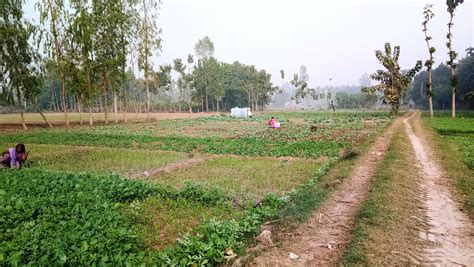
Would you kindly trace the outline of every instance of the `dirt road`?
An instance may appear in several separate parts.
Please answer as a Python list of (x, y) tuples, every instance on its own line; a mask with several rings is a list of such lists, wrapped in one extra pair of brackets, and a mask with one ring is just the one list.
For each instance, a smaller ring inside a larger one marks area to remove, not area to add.
[[(318, 211), (314, 213), (307, 223), (300, 226), (287, 240), (283, 240), (281, 245), (265, 251), (250, 262), (251, 266), (298, 266), (333, 265), (338, 264), (349, 240), (356, 216), (371, 189), (373, 178), (376, 174), (378, 166), (383, 159), (395, 131), (402, 130), (408, 137), (416, 158), (405, 167), (418, 173), (417, 186), (420, 201), (426, 214), (423, 220), (429, 230), (418, 229), (420, 240), (425, 240), (426, 247), (417, 248), (410, 251), (409, 255), (400, 255), (401, 262), (407, 263), (406, 259), (414, 259), (413, 264), (474, 266), (474, 232), (473, 223), (462, 210), (462, 204), (456, 201), (452, 183), (436, 158), (424, 128), (421, 125), (420, 112), (411, 112), (407, 116), (397, 119), (382, 136), (377, 139), (366, 154), (358, 162), (354, 168), (350, 179), (346, 179)], [(411, 244), (398, 244), (405, 246)]]
[(424, 263), (431, 264), (454, 266), (452, 265), (470, 266), (474, 266), (474, 227), (468, 216), (462, 210), (462, 204), (457, 201), (452, 192), (452, 182), (443, 170), (434, 154), (423, 128), (417, 128), (418, 131), (414, 131), (412, 125), (421, 125), (421, 120), (418, 112), (412, 116), (404, 120), (405, 129), (416, 155), (416, 163), (419, 174), (423, 179), (420, 179), (420, 185), (424, 192), (423, 198), (428, 220), (428, 232), (420, 232), (420, 238), (430, 241), (430, 246), (423, 251), (423, 255), (420, 255)]
[[(301, 226), (296, 230), (297, 236), (283, 241), (282, 245), (271, 249), (256, 257), (250, 265), (257, 266), (281, 266), (335, 264), (339, 261), (344, 249), (350, 238), (350, 233), (354, 223), (354, 219), (362, 204), (370, 191), (372, 180), (381, 161), (389, 146), (392, 137), (394, 133), (402, 124), (402, 118), (398, 118), (394, 122), (386, 131), (383, 135), (376, 139), (370, 148), (367, 154), (362, 157), (355, 166), (350, 178), (345, 180), (340, 186), (323, 205), (321, 208), (312, 215), (308, 222)], [(299, 257), (295, 259), (289, 258), (290, 252), (295, 254)]]

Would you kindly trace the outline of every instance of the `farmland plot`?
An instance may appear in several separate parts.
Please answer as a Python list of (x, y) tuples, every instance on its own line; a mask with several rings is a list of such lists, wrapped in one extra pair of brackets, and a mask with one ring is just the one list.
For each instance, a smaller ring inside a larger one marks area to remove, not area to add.
[[(75, 264), (150, 263), (155, 262), (173, 264), (195, 263), (200, 264), (214, 264), (223, 261), (229, 248), (238, 254), (263, 221), (276, 217), (280, 210), (292, 202), (304, 188), (322, 186), (317, 181), (341, 156), (363, 144), (369, 136), (386, 127), (390, 121), (386, 113), (286, 113), (274, 114), (282, 123), (282, 129), (269, 129), (266, 124), (267, 116), (244, 119), (234, 119), (224, 116), (115, 125), (73, 127), (69, 129), (38, 130), (5, 134), (0, 137), (0, 145), (7, 147), (23, 141), (31, 151), (29, 162), (22, 171), (0, 170), (2, 211), (1, 215), (2, 231), (0, 263), (24, 264), (57, 263)], [(110, 215), (110, 219), (100, 217), (101, 213)], [(35, 232), (33, 240), (26, 237)], [(142, 177), (147, 181), (136, 181)]]

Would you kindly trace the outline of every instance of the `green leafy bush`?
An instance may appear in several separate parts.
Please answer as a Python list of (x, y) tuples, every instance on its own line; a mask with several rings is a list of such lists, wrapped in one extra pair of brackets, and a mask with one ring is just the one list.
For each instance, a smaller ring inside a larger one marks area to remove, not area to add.
[(52, 265), (57, 264), (80, 265), (138, 263), (144, 260), (144, 250), (132, 227), (122, 214), (120, 202), (142, 198), (155, 191), (148, 184), (136, 181), (127, 181), (117, 176), (101, 176), (86, 174), (55, 173), (51, 172), (25, 169), (21, 171), (0, 170), (0, 204), (0, 229), (1, 233), (0, 242), (0, 264), (27, 264)]

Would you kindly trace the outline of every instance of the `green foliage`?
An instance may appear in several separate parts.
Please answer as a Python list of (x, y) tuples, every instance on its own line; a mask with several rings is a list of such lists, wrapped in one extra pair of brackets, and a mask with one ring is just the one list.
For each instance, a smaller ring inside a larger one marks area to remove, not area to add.
[(474, 96), (474, 55), (471, 55), (464, 58), (459, 62), (457, 71), (458, 83), (458, 87), (460, 98), (466, 102), (466, 103), (470, 103), (470, 106), (466, 106), (467, 108), (474, 109), (474, 100), (473, 102)]
[(11, 105), (22, 109), (22, 104), (26, 101), (32, 101), (40, 92), (40, 87), (42, 80), (38, 64), (39, 57), (32, 44), (29, 42), (36, 30), (32, 24), (23, 18), (23, 8), (22, 10), (23, 1), (6, 0), (1, 3), (0, 10), (0, 48), (0, 68), (1, 72), (0, 105)]
[(73, 132), (51, 132), (40, 131), (33, 133), (28, 133), (6, 134), (1, 139), (6, 142), (15, 142), (15, 140), (21, 140), (25, 143), (50, 144), (65, 144), (85, 146), (103, 146), (125, 148), (131, 148), (136, 147), (141, 148), (163, 150), (171, 150), (181, 152), (199, 152), (217, 154), (229, 154), (259, 156), (286, 156), (303, 157), (334, 156), (338, 154), (339, 149), (350, 146), (348, 142), (322, 141), (303, 140), (301, 141), (292, 141), (280, 140), (276, 141), (253, 137), (247, 137), (238, 139), (216, 138), (206, 138), (174, 137), (167, 136), (157, 137), (138, 135), (103, 134), (105, 135)]
[(221, 222), (210, 220), (201, 225), (198, 230), (196, 235), (192, 236), (188, 235), (184, 236), (177, 241), (177, 245), (159, 252), (157, 257), (158, 263), (170, 265), (216, 265), (224, 260), (224, 254), (226, 249), (230, 248), (235, 251), (242, 248), (244, 238), (249, 235), (254, 234), (265, 220), (273, 217), (284, 203), (282, 199), (279, 199), (274, 196), (270, 195), (263, 200), (263, 205), (246, 210), (245, 214), (243, 219), (238, 221), (232, 220)]
[(0, 223), (1, 235), (0, 264), (29, 264), (38, 265), (47, 264), (87, 265), (100, 264), (128, 264), (142, 262), (144, 258), (143, 248), (132, 227), (121, 212), (120, 202), (126, 202), (143, 198), (155, 191), (147, 183), (126, 181), (117, 176), (101, 176), (82, 173), (83, 174), (58, 173), (25, 169), (21, 171), (0, 170), (0, 180), (1, 188)]
[(325, 174), (338, 162), (337, 158), (332, 158), (322, 165), (306, 183), (302, 184), (293, 191), (287, 194), (287, 203), (278, 212), (278, 217), (281, 219), (294, 219), (298, 221), (305, 221), (310, 215), (327, 197), (332, 190), (332, 188), (325, 186), (318, 182), (322, 177)]
[(386, 43), (384, 52), (377, 50), (375, 53), (378, 60), (387, 70), (379, 70), (370, 76), (374, 80), (380, 82), (380, 84), (367, 88), (373, 91), (380, 91), (384, 93), (384, 102), (391, 105), (391, 114), (397, 114), (401, 103), (401, 100), (405, 94), (412, 79), (422, 66), (422, 62), (417, 60), (415, 67), (407, 71), (402, 71), (398, 63), (398, 61), (400, 54), (400, 46), (395, 46), (392, 53), (392, 48), (390, 43)]

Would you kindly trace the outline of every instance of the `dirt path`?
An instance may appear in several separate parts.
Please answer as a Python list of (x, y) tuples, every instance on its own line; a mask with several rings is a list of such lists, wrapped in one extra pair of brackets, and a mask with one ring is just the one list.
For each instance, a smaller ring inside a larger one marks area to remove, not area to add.
[(424, 179), (420, 179), (420, 185), (425, 194), (423, 199), (426, 209), (428, 220), (428, 232), (420, 231), (420, 238), (430, 241), (431, 245), (423, 251), (423, 255), (420, 255), (424, 263), (440, 265), (457, 265), (474, 266), (474, 227), (468, 216), (461, 211), (462, 204), (456, 201), (453, 197), (447, 175), (440, 166), (427, 140), (427, 136), (422, 127), (415, 133), (411, 125), (420, 125), (420, 115), (417, 113), (412, 116), (404, 120), (405, 128), (415, 153), (419, 174)]
[(212, 158), (217, 157), (213, 155), (203, 155), (195, 156), (189, 153), (190, 158), (174, 163), (166, 165), (157, 169), (153, 169), (138, 173), (133, 173), (126, 175), (131, 179), (158, 179), (156, 177), (164, 174), (168, 174), (179, 170), (200, 164), (205, 161)]
[[(251, 265), (266, 266), (307, 265), (337, 264), (349, 240), (352, 227), (354, 223), (354, 219), (361, 206), (362, 202), (366, 199), (371, 187), (371, 183), (376, 171), (388, 148), (392, 137), (395, 131), (399, 128), (402, 123), (403, 118), (398, 118), (381, 137), (377, 138), (370, 148), (367, 154), (362, 157), (356, 165), (349, 179), (345, 180), (338, 190), (334, 192), (318, 211), (314, 213), (307, 223), (299, 227), (296, 231), (296, 236), (283, 241), (282, 245), (277, 247), (272, 248), (254, 259)], [(296, 259), (290, 259), (290, 252), (295, 254), (299, 257)]]

